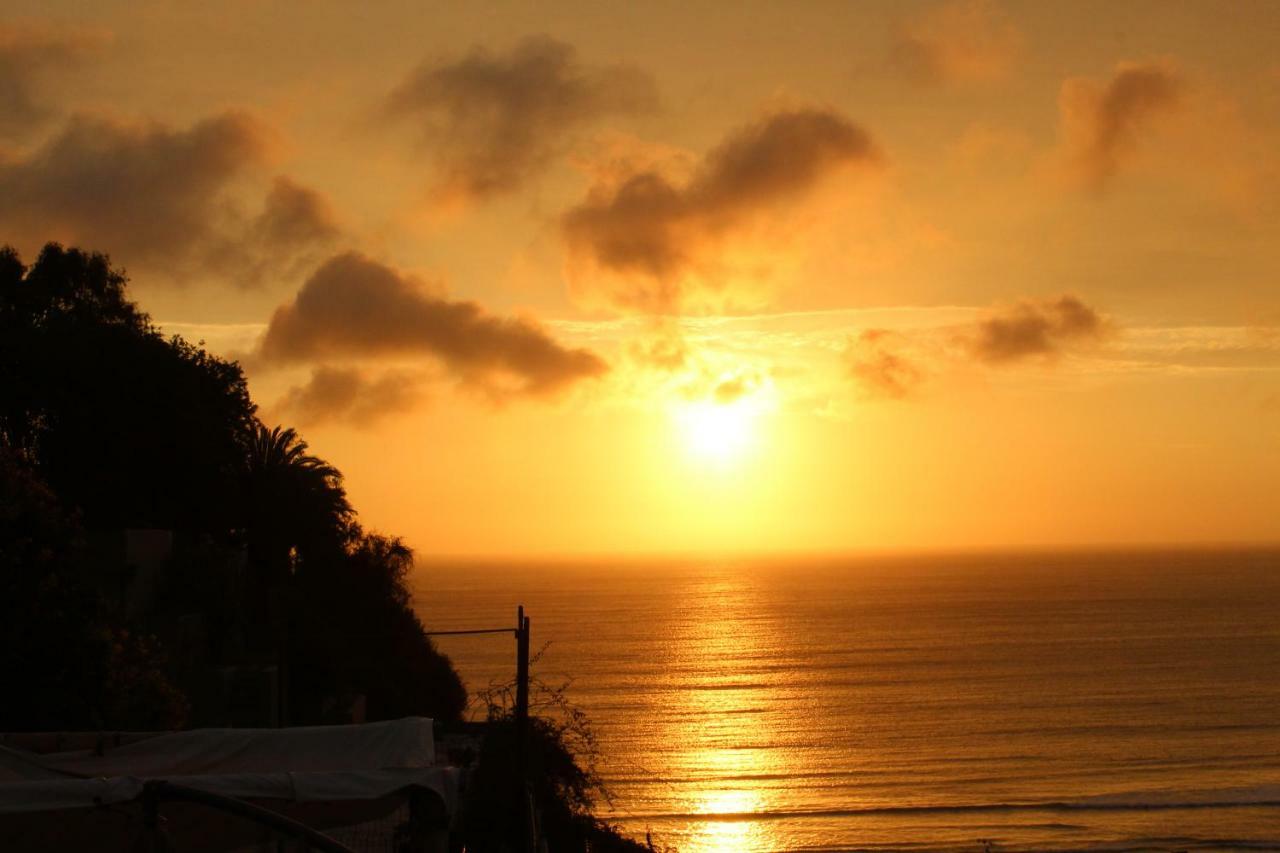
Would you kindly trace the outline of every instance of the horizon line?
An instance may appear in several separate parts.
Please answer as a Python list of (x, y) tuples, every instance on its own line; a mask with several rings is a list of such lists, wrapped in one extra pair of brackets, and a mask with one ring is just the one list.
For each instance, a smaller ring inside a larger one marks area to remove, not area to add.
[(448, 562), (496, 563), (522, 561), (538, 563), (612, 561), (744, 560), (761, 561), (777, 559), (862, 559), (882, 557), (929, 557), (1001, 555), (1222, 553), (1241, 552), (1280, 553), (1280, 538), (1264, 540), (1197, 540), (1185, 542), (1147, 541), (1074, 543), (986, 544), (963, 546), (901, 546), (817, 549), (813, 548), (784, 548), (749, 550), (713, 549), (539, 551), (524, 552), (424, 551), (412, 545), (415, 563)]

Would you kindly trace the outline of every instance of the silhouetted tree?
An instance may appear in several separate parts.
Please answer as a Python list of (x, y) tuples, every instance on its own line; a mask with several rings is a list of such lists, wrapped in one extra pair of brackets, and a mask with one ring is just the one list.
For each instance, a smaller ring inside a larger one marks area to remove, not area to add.
[(244, 455), (242, 441), (253, 421), (254, 411), (241, 370), (178, 338), (164, 339), (124, 295), (125, 277), (110, 267), (107, 257), (49, 244), (29, 270), (9, 248), (0, 255), (0, 442), (32, 462), (64, 503), (79, 510), (90, 528), (147, 528), (222, 530), (235, 526), (241, 505), (236, 493)]
[(64, 511), (53, 494), (28, 465), (9, 450), (0, 448), (0, 680), (6, 695), (0, 706), (0, 730), (127, 728), (164, 729), (180, 726), (187, 714), (186, 700), (168, 678), (157, 640), (114, 624), (89, 576), (93, 557), (85, 551), (83, 536), (76, 518)]
[(308, 453), (308, 446), (292, 428), (277, 427), (270, 429), (258, 422), (250, 431), (247, 448), (246, 495), (249, 509), (248, 524), (250, 557), (268, 585), (282, 584), (291, 573), (291, 553), (340, 548), (352, 533), (354, 512), (347, 501), (340, 472), (330, 464)]
[[(406, 577), (412, 555), (398, 540), (365, 534), (356, 522), (337, 469), (313, 455), (294, 430), (259, 423), (241, 369), (175, 336), (166, 340), (125, 296), (126, 279), (105, 257), (49, 244), (29, 269), (12, 249), (0, 250), (0, 449), (47, 484), (48, 499), (72, 509), (90, 530), (156, 527), (178, 531), (182, 561), (169, 576), (194, 582), (207, 596), (169, 588), (163, 606), (198, 609), (219, 635), (210, 646), (235, 655), (229, 636), (257, 632), (256, 661), (272, 650), (302, 672), (290, 694), (298, 694), (296, 722), (318, 721), (353, 694), (366, 694), (371, 718), (419, 714), (457, 718), (465, 703), (465, 692), (448, 659), (437, 652), (411, 609)], [(65, 648), (90, 650), (80, 663), (105, 666), (112, 683), (165, 709), (166, 680), (156, 678), (159, 650), (146, 633), (100, 614), (100, 603), (83, 585), (63, 585), (65, 556), (45, 558), (41, 549), (11, 550), (5, 566), (8, 602), (24, 601), (73, 613), (98, 634), (64, 632)], [(5, 686), (31, 687), (34, 707), (61, 701), (48, 692), (56, 684), (79, 685), (67, 701), (91, 694), (100, 674), (62, 673), (33, 664)], [(217, 578), (233, 561), (216, 557), (235, 552), (240, 542), (247, 546), (246, 578)], [(128, 716), (116, 693), (93, 698), (100, 719)], [(19, 632), (8, 637), (13, 667), (35, 639)], [(24, 490), (28, 511), (47, 514), (40, 489)], [(71, 653), (46, 660), (50, 667), (76, 664)], [(174, 629), (177, 612), (150, 621)], [(82, 560), (81, 570), (90, 575), (101, 567)]]
[(364, 694), (368, 719), (391, 719), (412, 714), (425, 714), (442, 719), (458, 719), (465, 709), (468, 694), (448, 659), (437, 651), (412, 609), (407, 578), (413, 554), (399, 539), (358, 532), (341, 555), (302, 557), (295, 579), (291, 650), (291, 671), (295, 712), (314, 722), (328, 721), (327, 699)]
[(447, 659), (436, 651), (413, 611), (407, 581), (413, 553), (398, 539), (363, 533), (346, 498), (340, 471), (308, 451), (308, 445), (290, 428), (257, 425), (248, 441), (247, 495), (250, 508), (248, 530), (251, 563), (259, 574), (265, 600), (276, 602), (263, 620), (275, 623), (276, 641), (287, 651), (291, 716), (297, 722), (331, 722), (342, 718), (356, 694), (365, 696), (368, 719), (385, 719), (420, 713), (451, 720), (460, 716), (466, 705), (466, 691)]
[[(273, 649), (286, 658), (292, 657), (287, 648), (292, 644), (291, 616), (288, 598), (294, 568), (301, 554), (341, 553), (346, 538), (351, 535), (353, 512), (345, 496), (339, 470), (307, 452), (309, 447), (292, 429), (279, 426), (270, 429), (258, 422), (251, 429), (246, 442), (245, 499), (247, 511), (247, 541), (254, 596), (250, 604), (253, 630), (251, 639), (257, 647)], [(288, 665), (288, 659), (277, 660), (282, 665)]]
[[(628, 839), (592, 813), (597, 803), (607, 795), (595, 768), (596, 752), (594, 735), (583, 711), (567, 699), (568, 684), (552, 686), (535, 677), (531, 679), (530, 715), (526, 753), (528, 785), (540, 833), (551, 850), (589, 850), (604, 853), (635, 853), (656, 849)], [(468, 787), (470, 791), (459, 819), (459, 832), (467, 849), (487, 853), (522, 849), (526, 830), (518, 776), (516, 724), (514, 710), (515, 683), (492, 685), (480, 694), (487, 711), (487, 731)]]

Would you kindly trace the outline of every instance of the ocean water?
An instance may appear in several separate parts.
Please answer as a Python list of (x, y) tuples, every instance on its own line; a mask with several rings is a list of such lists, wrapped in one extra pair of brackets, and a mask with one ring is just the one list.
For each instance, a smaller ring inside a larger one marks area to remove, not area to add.
[[(532, 621), (533, 647), (547, 646), (534, 672), (549, 683), (572, 678), (570, 696), (589, 713), (599, 738), (601, 772), (614, 796), (606, 814), (629, 832), (689, 853), (792, 850), (1205, 850), (1280, 849), (1280, 551), (1006, 554), (822, 559), (609, 561), (517, 563), (420, 562), (415, 578), (418, 611), (433, 630), (512, 625), (516, 605), (523, 602)], [(502, 637), (440, 638), (472, 688), (513, 677), (515, 641)]]

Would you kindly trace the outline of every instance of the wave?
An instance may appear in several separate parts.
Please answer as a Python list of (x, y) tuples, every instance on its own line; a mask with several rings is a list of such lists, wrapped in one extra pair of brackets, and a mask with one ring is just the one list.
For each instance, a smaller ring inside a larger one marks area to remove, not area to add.
[[(1076, 846), (1019, 846), (1020, 853), (1189, 853), (1193, 851), (1211, 851), (1217, 853), (1228, 851), (1280, 851), (1280, 841), (1225, 838), (1177, 838), (1150, 838), (1113, 841), (1085, 842)], [(973, 853), (975, 844), (941, 845), (929, 842), (912, 843), (907, 842), (888, 845), (866, 846), (808, 846), (798, 847), (788, 853)]]
[(728, 822), (892, 815), (911, 815), (1016, 812), (1132, 811), (1257, 808), (1280, 808), (1280, 785), (1198, 792), (1137, 792), (1094, 796), (1071, 800), (1053, 800), (1018, 802), (972, 803), (820, 808), (730, 812), (672, 812), (628, 813), (627, 820), (693, 820), (711, 822)]

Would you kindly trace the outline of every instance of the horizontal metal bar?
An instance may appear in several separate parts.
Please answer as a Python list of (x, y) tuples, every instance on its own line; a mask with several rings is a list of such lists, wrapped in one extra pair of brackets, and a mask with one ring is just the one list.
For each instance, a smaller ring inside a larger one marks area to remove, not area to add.
[(425, 632), (426, 636), (462, 635), (508, 633), (517, 634), (519, 629), (511, 628), (499, 628), (497, 629), (482, 629), (460, 630), (430, 631)]
[(160, 801), (186, 801), (217, 809), (266, 826), (279, 833), (291, 836), (324, 853), (355, 853), (350, 848), (327, 835), (284, 815), (245, 801), (161, 780), (151, 780), (144, 784), (143, 797), (151, 799), (151, 810), (155, 809)]

